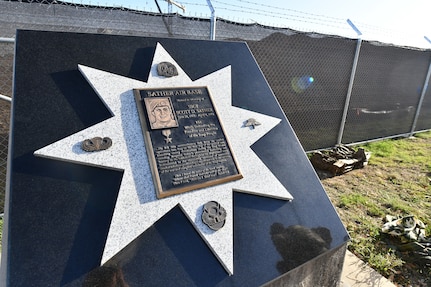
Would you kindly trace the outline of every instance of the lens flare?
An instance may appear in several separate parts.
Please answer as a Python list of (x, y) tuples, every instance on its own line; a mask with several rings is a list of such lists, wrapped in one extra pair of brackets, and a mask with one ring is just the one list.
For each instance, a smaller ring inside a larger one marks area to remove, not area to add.
[(304, 92), (307, 89), (313, 84), (314, 80), (315, 79), (311, 76), (307, 75), (305, 76), (292, 78), (291, 82), (291, 86), (294, 91), (299, 94), (300, 93)]

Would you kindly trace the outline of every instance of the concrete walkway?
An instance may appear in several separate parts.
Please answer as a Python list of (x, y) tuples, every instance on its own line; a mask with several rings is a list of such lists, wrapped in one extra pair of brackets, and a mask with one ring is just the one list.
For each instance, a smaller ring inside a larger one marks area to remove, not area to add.
[(367, 265), (353, 254), (347, 250), (341, 278), (341, 282), (340, 287), (395, 287), (395, 285), (376, 271)]

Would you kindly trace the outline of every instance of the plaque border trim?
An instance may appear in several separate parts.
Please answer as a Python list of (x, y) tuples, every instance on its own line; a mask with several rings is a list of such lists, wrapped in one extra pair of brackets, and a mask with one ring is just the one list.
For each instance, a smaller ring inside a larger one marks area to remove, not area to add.
[[(217, 109), (213, 102), (211, 93), (207, 86), (181, 86), (179, 87), (167, 87), (139, 88), (133, 89), (134, 96), (139, 115), (139, 119), (145, 143), (148, 158), (157, 198), (160, 199), (170, 196), (196, 190), (199, 189), (225, 183), (236, 180), (242, 179), (243, 177), (232, 149), (229, 141), (226, 135), (225, 130), (218, 114)], [(193, 89), (200, 88), (204, 88), (207, 90), (209, 99), (219, 122), (223, 134), (234, 164), (238, 172), (237, 174), (232, 175), (195, 184), (190, 185), (183, 187), (174, 188), (164, 191), (161, 182), (154, 153), (153, 145), (152, 145), (150, 132), (147, 127), (148, 127), (147, 118), (143, 107), (141, 103), (143, 100), (139, 91), (152, 90), (165, 90), (186, 89), (188, 88)]]

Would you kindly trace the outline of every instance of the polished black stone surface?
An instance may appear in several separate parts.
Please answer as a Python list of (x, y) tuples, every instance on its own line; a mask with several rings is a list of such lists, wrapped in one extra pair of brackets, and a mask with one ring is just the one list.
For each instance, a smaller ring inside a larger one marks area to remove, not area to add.
[[(96, 280), (112, 283), (114, 279), (132, 286), (259, 286), (284, 275), (294, 274), (291, 270), (298, 266), (307, 266), (312, 271), (317, 258), (335, 258), (339, 265), (341, 258), (333, 256), (334, 252), (345, 246), (348, 236), (295, 135), (247, 47), (244, 43), (170, 39), (31, 31), (18, 31), (16, 41), (15, 77), (12, 122), (9, 191), (6, 219), (8, 241), (3, 244), (2, 267), (6, 272), (8, 286), (87, 286)], [(292, 202), (238, 193), (234, 193), (234, 274), (229, 276), (185, 216), (178, 205), (100, 269), (99, 265), (123, 172), (34, 157), (33, 151), (110, 117), (110, 113), (76, 68), (79, 64), (146, 81), (157, 41), (161, 43), (193, 81), (228, 65), (232, 65), (232, 83), (233, 105), (281, 118), (282, 122), (254, 145), (253, 149), (295, 198)], [(336, 278), (340, 270), (328, 269), (328, 274)], [(289, 280), (294, 283), (296, 277), (292, 275)]]

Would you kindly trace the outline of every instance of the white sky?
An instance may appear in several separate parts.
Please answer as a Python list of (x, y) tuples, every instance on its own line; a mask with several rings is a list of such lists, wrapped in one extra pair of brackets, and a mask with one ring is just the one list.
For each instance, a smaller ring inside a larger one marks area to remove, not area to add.
[[(265, 25), (279, 27), (287, 27), (297, 30), (339, 35), (354, 38), (358, 37), (356, 33), (345, 20), (350, 19), (362, 33), (362, 39), (422, 48), (431, 48), (431, 44), (424, 39), (424, 35), (431, 39), (431, 19), (430, 14), (431, 2), (427, 0), (327, 0), (241, 0), (210, 0), (218, 17), (237, 22), (248, 23), (256, 22)], [(68, 0), (77, 3), (89, 3), (93, 5), (122, 6), (127, 8), (155, 12), (159, 12), (154, 0)], [(172, 0), (185, 6), (185, 13), (172, 4), (172, 12), (187, 16), (209, 18), (211, 13), (206, 0)], [(169, 6), (167, 0), (157, 0), (163, 13), (167, 13)]]

